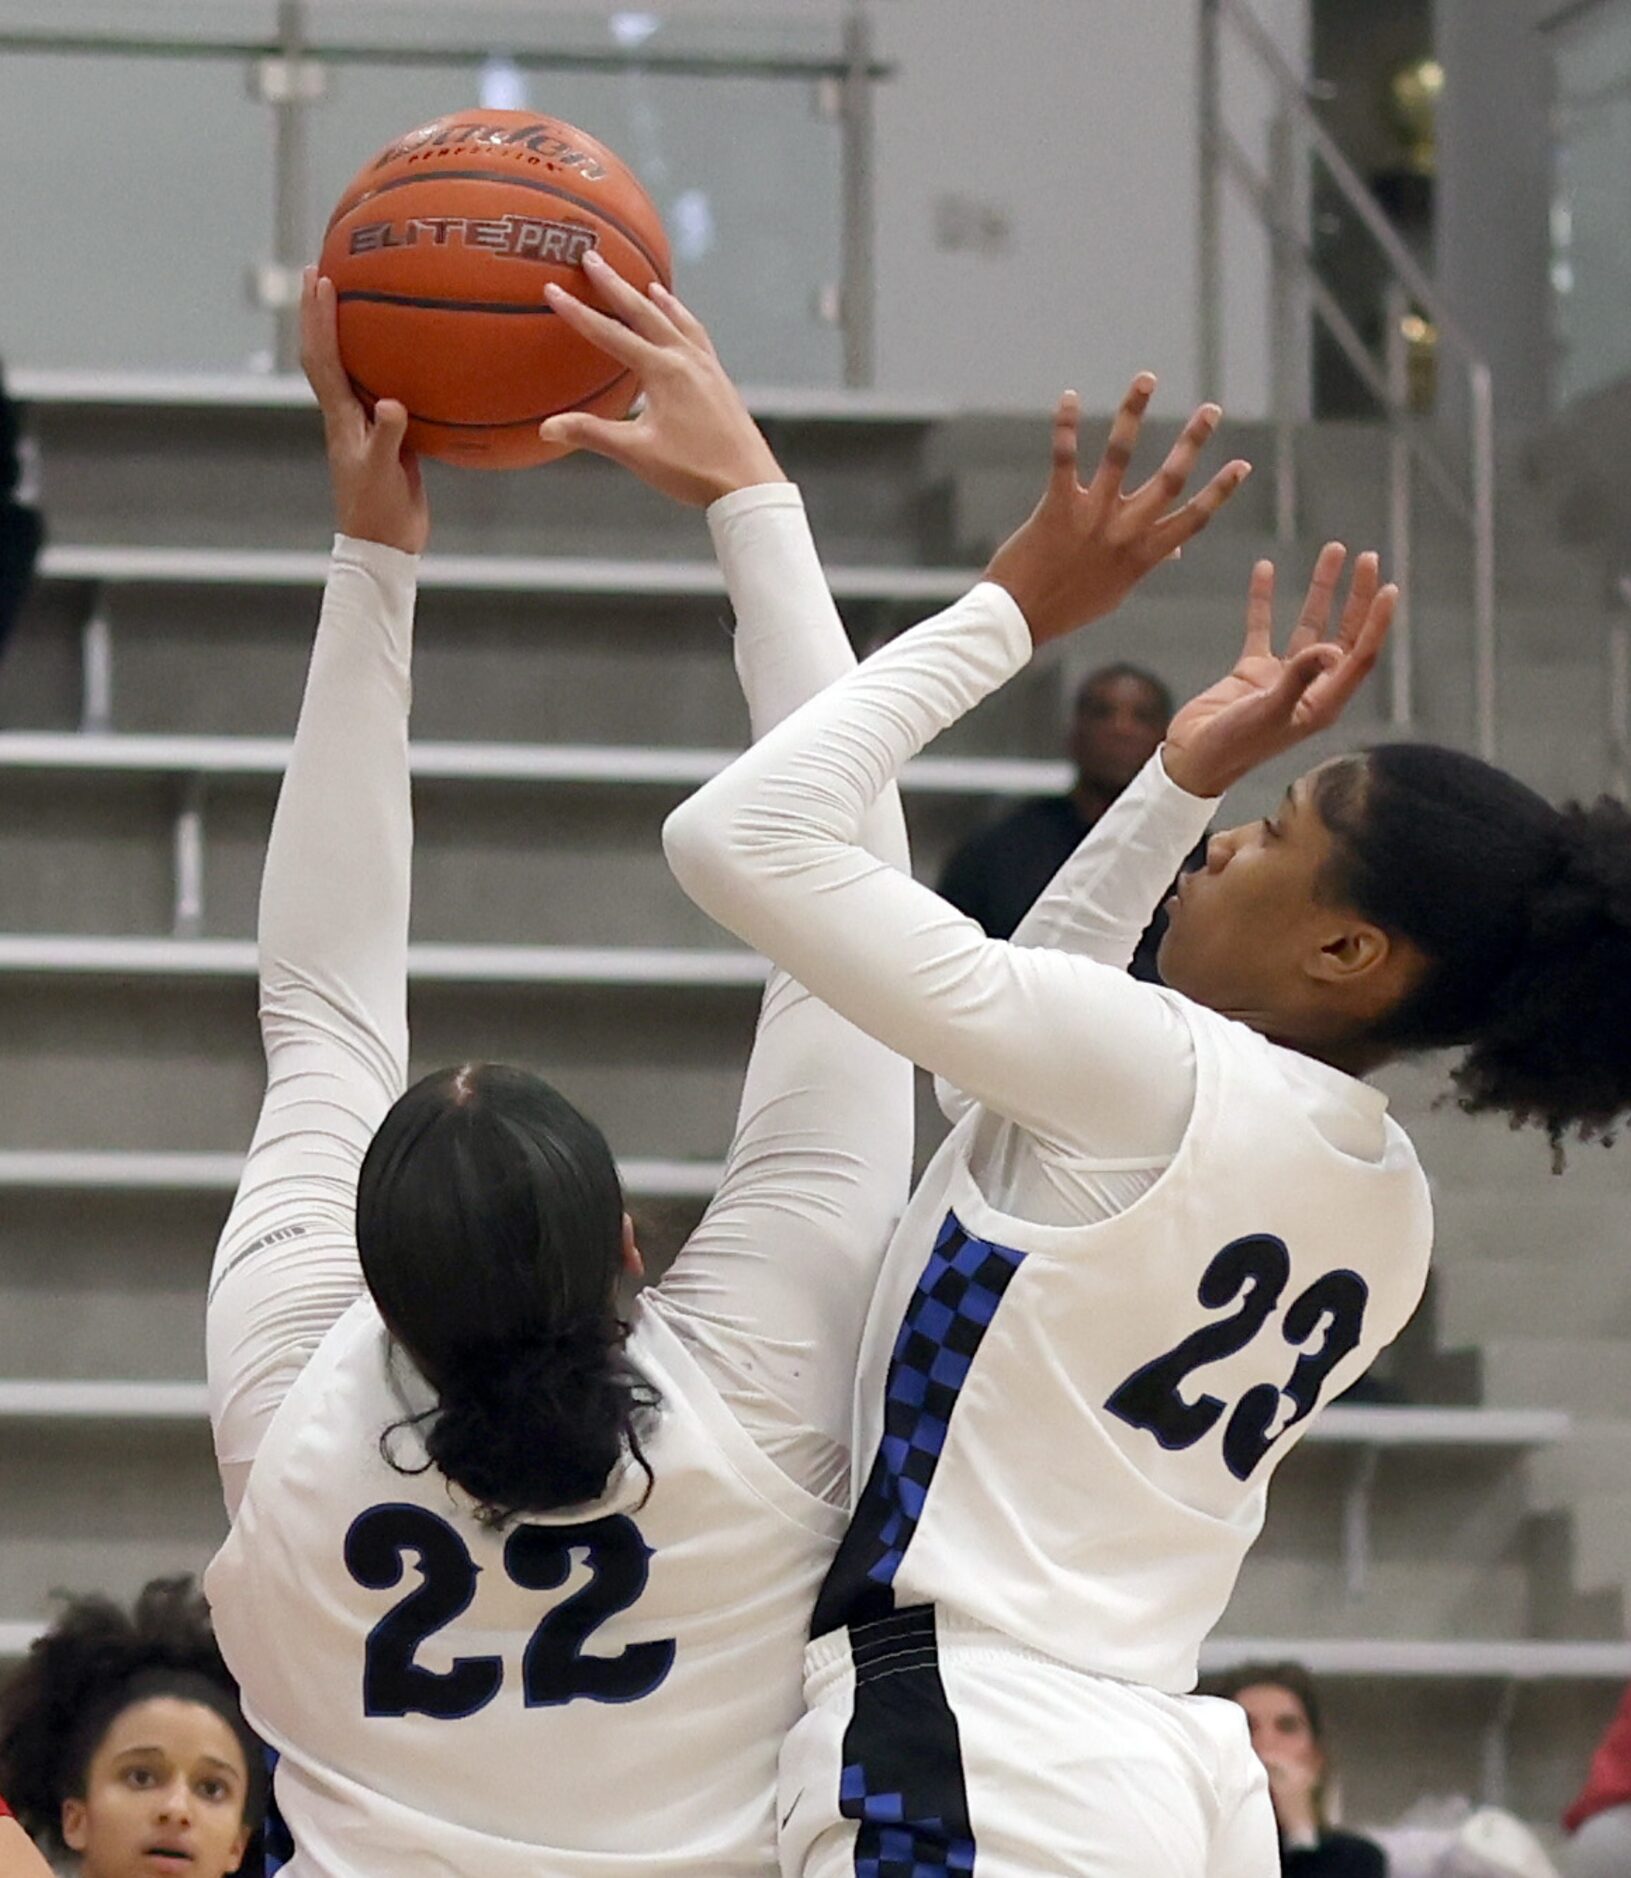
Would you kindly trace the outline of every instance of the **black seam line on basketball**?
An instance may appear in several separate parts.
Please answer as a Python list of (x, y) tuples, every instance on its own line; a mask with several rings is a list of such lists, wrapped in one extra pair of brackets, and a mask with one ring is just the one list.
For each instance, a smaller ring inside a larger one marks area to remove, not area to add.
[[(440, 428), (459, 430), (483, 430), (506, 429), (528, 424), (540, 424), (550, 417), (577, 413), (608, 393), (633, 373), (625, 368), (572, 405), (526, 417), (483, 423), (442, 419), (415, 412), (408, 412), (410, 420)], [(350, 382), (360, 397), (378, 402), (378, 395), (353, 376)]]
[(337, 304), (360, 302), (442, 311), (540, 316), (554, 316), (554, 308), (546, 304), (467, 301), (454, 299), (409, 295), (377, 290), (348, 290), (337, 293)]
[[(580, 208), (602, 220), (636, 248), (660, 278), (666, 281), (669, 275), (642, 238), (624, 222), (595, 202), (552, 184), (530, 177), (498, 175), (488, 171), (463, 171), (437, 170), (396, 178), (376, 186), (345, 206), (344, 215), (349, 216), (354, 210), (384, 193), (440, 181), (486, 181), (524, 188), (549, 195)], [(338, 212), (329, 224), (329, 231), (343, 217)]]

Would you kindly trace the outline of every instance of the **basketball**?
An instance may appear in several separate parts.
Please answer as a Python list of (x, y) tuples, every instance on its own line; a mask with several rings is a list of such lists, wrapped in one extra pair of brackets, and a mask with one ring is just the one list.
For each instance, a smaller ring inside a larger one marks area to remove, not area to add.
[(537, 436), (544, 418), (576, 410), (616, 418), (629, 410), (639, 380), (555, 316), (543, 296), (547, 281), (582, 290), (581, 257), (592, 248), (639, 290), (671, 281), (670, 252), (657, 210), (631, 171), (605, 146), (559, 119), (511, 109), (442, 117), (393, 141), (369, 161), (346, 188), (326, 229), (320, 268), (335, 284), (341, 358), (363, 400), (398, 399), (409, 412), (408, 445), (425, 455), (469, 468), (508, 469), (537, 465), (564, 453)]

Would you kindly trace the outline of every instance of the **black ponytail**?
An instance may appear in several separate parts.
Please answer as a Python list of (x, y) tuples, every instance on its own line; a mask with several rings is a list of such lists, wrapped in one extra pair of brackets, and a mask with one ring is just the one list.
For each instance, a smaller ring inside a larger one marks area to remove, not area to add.
[[(645, 1469), (639, 1434), (659, 1397), (625, 1357), (626, 1327), (615, 1304), (622, 1267), (624, 1197), (610, 1150), (599, 1130), (548, 1084), (520, 1070), (488, 1065), (436, 1072), (410, 1089), (388, 1113), (367, 1153), (358, 1186), (357, 1236), (365, 1277), (386, 1324), (437, 1392), (422, 1436), (429, 1462), (471, 1497), (479, 1520), (497, 1530), (525, 1514), (555, 1511), (599, 1498), (626, 1456)], [(396, 1458), (397, 1425), (382, 1435), (382, 1454), (402, 1471), (412, 1471)]]
[(1631, 813), (1611, 798), (1559, 810), (1512, 777), (1465, 754), (1429, 745), (1396, 744), (1322, 771), (1315, 802), (1336, 843), (1326, 894), (1420, 947), (1430, 964), (1424, 979), (1375, 1035), (1400, 1050), (1464, 1047), (1453, 1076), (1461, 1108), (1470, 1113), (1496, 1111), (1546, 1130), (1559, 1160), (1565, 1135), (1608, 1143), (1631, 1105)]
[[(243, 1823), (258, 1831), (264, 1820), (269, 1790), (265, 1750), (242, 1717), (236, 1685), (219, 1652), (203, 1597), (190, 1576), (149, 1582), (128, 1612), (104, 1596), (68, 1601), (55, 1624), (33, 1643), (25, 1660), (0, 1690), (0, 1788), (25, 1830), (52, 1856), (62, 1856), (61, 1815), (64, 1800), (84, 1797), (91, 1761), (117, 1718), (136, 1703), (167, 1697), (208, 1707), (232, 1728), (244, 1753), (248, 1775)], [(259, 1847), (252, 1844), (241, 1873), (259, 1870)]]

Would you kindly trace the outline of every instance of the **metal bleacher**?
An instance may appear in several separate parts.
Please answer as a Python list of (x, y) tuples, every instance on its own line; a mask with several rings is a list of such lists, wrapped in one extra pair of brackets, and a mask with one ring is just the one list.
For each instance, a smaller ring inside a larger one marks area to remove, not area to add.
[[(320, 440), (304, 387), (286, 380), (121, 380), (22, 376), (43, 447), (53, 547), (0, 683), (0, 1378), (0, 1488), (9, 1512), (0, 1566), (0, 1657), (26, 1649), (57, 1586), (132, 1588), (155, 1570), (201, 1567), (221, 1531), (199, 1377), (204, 1276), (260, 1094), (252, 929), (259, 859), (298, 701), (329, 525)], [(744, 731), (724, 631), (724, 593), (697, 516), (667, 507), (602, 463), (570, 461), (532, 478), (431, 477), (435, 538), (422, 583), (416, 662), (414, 1036), (420, 1062), (500, 1055), (540, 1067), (605, 1123), (660, 1262), (714, 1189), (764, 965), (712, 929), (668, 882), (656, 836), (665, 809), (725, 762)], [(1534, 1818), (1553, 1808), (1558, 1764), (1583, 1754), (1631, 1660), (1619, 1579), (1577, 1576), (1572, 1520), (1586, 1481), (1631, 1485), (1624, 1427), (1518, 1346), (1538, 1325), (1494, 1255), (1546, 1242), (1544, 1158), (1431, 1107), (1432, 1079), (1410, 1072), (1393, 1089), (1438, 1184), (1443, 1287), (1400, 1346), (1386, 1380), (1414, 1405), (1333, 1407), (1279, 1474), (1267, 1528), (1206, 1663), (1295, 1654), (1332, 1682), (1349, 1789), (1379, 1816), (1430, 1783), (1501, 1794)], [(1038, 428), (846, 394), (760, 394), (755, 405), (808, 502), (852, 634), (863, 648), (962, 591), (1026, 486)], [(1268, 538), (1270, 491), (1249, 488), (1204, 544), (1067, 661), (1045, 659), (909, 770), (905, 792), (918, 872), (932, 877), (956, 838), (1005, 799), (1058, 789), (1062, 691), (1082, 663), (1130, 655), (1184, 687), (1208, 679), (1234, 630), (1243, 573)], [(1614, 1185), (1589, 1168), (1579, 1188), (1586, 1243), (1617, 1202)], [(1582, 1336), (1631, 1336), (1630, 1288), (1606, 1296)], [(1313, 440), (1319, 507), (1340, 507), (1343, 456)]]

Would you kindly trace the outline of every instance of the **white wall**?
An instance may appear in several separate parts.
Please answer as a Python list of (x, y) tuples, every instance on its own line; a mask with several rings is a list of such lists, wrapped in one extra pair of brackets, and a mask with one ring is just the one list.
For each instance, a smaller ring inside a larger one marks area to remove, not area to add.
[[(901, 393), (955, 390), (962, 401), (994, 408), (1037, 405), (1074, 383), (1091, 409), (1111, 406), (1134, 371), (1147, 366), (1160, 374), (1159, 408), (1174, 412), (1220, 390), (1197, 385), (1197, 0), (880, 0), (874, 9), (882, 51), (901, 67), (878, 101), (878, 358), (880, 383)], [(1267, 406), (1266, 251), (1252, 219), (1231, 193), (1225, 227), (1225, 382), (1220, 392), (1236, 416), (1260, 416)], [(936, 241), (937, 204), (948, 195), (988, 205), (1011, 229), (1006, 253), (949, 252)], [(1262, 148), (1268, 97), (1239, 59), (1225, 61), (1226, 113), (1245, 144)], [(1305, 70), (1306, 0), (1258, 0), (1261, 15)]]

